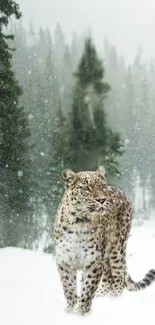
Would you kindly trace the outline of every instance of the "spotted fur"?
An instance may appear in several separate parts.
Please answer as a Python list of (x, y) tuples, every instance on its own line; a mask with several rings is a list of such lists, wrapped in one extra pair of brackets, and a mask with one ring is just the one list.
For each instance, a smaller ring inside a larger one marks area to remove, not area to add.
[[(126, 247), (129, 234), (131, 227), (133, 215), (133, 209), (131, 203), (120, 189), (107, 183), (105, 176), (105, 172), (100, 168), (96, 171), (87, 171), (74, 173), (72, 170), (65, 170), (62, 175), (65, 185), (65, 191), (59, 206), (54, 227), (54, 235), (56, 254), (56, 261), (65, 296), (67, 303), (67, 311), (74, 311), (82, 315), (90, 311), (93, 299), (95, 295), (103, 295), (109, 293), (115, 296), (122, 294), (124, 288), (133, 291), (139, 290), (148, 286), (155, 280), (155, 270), (150, 270), (146, 275), (142, 281), (136, 283), (130, 277), (127, 271), (126, 262)], [(81, 291), (79, 297), (77, 295), (77, 271), (82, 269), (82, 278)]]

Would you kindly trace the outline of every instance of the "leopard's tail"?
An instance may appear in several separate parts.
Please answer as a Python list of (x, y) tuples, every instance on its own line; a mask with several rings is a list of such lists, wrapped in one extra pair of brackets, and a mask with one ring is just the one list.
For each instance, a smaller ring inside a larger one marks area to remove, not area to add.
[(141, 281), (135, 282), (134, 282), (130, 276), (126, 270), (125, 281), (125, 288), (130, 291), (138, 291), (146, 288), (152, 284), (155, 280), (155, 269), (150, 269), (152, 270), (149, 270)]

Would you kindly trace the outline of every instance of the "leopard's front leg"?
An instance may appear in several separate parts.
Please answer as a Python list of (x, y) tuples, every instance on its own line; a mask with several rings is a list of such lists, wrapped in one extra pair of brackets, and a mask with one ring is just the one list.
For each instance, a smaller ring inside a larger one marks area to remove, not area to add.
[(82, 284), (80, 296), (77, 303), (75, 310), (78, 314), (83, 315), (89, 312), (91, 308), (92, 302), (93, 299), (98, 286), (101, 278), (102, 272), (102, 261), (98, 261), (100, 262), (93, 262), (86, 266), (85, 270), (83, 271), (82, 278)]
[(57, 265), (60, 278), (62, 283), (64, 295), (66, 299), (67, 302), (66, 311), (69, 312), (73, 310), (77, 302), (77, 273), (76, 269), (69, 267), (71, 266), (66, 263), (62, 262), (61, 263)]

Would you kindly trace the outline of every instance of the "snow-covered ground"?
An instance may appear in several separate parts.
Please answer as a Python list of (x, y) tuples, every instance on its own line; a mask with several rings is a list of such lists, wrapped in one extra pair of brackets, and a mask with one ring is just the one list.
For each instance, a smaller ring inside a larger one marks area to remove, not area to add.
[[(92, 312), (88, 315), (82, 317), (64, 313), (65, 302), (55, 264), (55, 260), (53, 256), (38, 252), (34, 252), (26, 250), (11, 248), (0, 249), (0, 325), (43, 325), (62, 324), (66, 325), (75, 324), (87, 324), (91, 325), (98, 324), (117, 324), (121, 325), (136, 324), (150, 324), (154, 325), (155, 321), (154, 311), (155, 305), (155, 284), (143, 291), (136, 293), (125, 292), (121, 298), (96, 298), (93, 303)], [(139, 228), (133, 229), (128, 246), (128, 266), (130, 273), (134, 280), (141, 279), (149, 268), (155, 267), (155, 223), (150, 222)]]

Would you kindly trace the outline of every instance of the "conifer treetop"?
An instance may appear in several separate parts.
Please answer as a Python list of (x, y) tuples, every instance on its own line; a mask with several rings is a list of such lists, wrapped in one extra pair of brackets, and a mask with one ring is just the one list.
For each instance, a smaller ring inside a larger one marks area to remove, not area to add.
[(79, 63), (77, 74), (76, 72), (75, 75), (79, 80), (80, 85), (81, 84), (84, 89), (91, 84), (94, 86), (95, 91), (99, 94), (103, 94), (107, 93), (110, 89), (110, 87), (108, 83), (103, 82), (104, 74), (104, 70), (102, 62), (98, 57), (97, 54), (95, 47), (93, 44), (91, 39), (87, 38), (85, 42), (84, 52)]
[(15, 15), (16, 19), (19, 19), (21, 17), (21, 13), (19, 9), (19, 5), (14, 1), (10, 0), (1, 0), (0, 3), (0, 30), (1, 30), (3, 26), (7, 26), (9, 22), (9, 18), (13, 15)]

